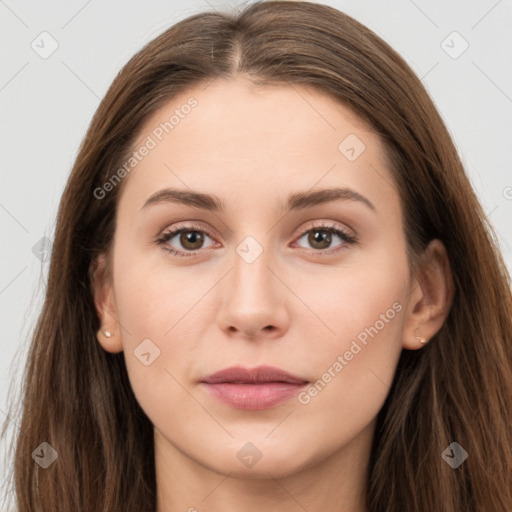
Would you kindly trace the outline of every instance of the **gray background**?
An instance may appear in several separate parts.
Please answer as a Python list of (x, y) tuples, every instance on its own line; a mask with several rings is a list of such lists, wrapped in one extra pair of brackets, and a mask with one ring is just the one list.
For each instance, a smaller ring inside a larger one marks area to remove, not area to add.
[[(0, 105), (1, 111), (0, 136), (1, 152), (0, 223), (3, 241), (0, 256), (0, 310), (2, 330), (0, 366), (0, 424), (8, 415), (8, 388), (19, 384), (29, 335), (34, 326), (42, 302), (48, 266), (45, 250), (51, 242), (58, 204), (80, 142), (95, 110), (118, 70), (144, 44), (180, 19), (204, 10), (231, 10), (243, 2), (191, 1), (184, 0), (143, 2), (139, 0), (102, 2), (98, 0), (48, 2), (0, 0)], [(508, 0), (452, 0), (448, 2), (420, 0), (340, 0), (325, 2), (357, 18), (390, 43), (409, 63), (422, 80), (438, 107), (459, 149), (469, 176), (496, 231), (508, 268), (512, 270), (512, 139), (512, 2)], [(0, 484), (5, 476), (6, 442), (0, 446)], [(10, 416), (9, 427), (15, 432), (17, 419)], [(49, 57), (44, 58), (54, 44), (59, 46)]]

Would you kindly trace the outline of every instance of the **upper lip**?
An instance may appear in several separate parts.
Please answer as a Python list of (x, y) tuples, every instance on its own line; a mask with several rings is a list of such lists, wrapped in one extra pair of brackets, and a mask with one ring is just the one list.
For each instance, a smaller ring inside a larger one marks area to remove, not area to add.
[(281, 382), (296, 384), (304, 384), (308, 382), (279, 368), (270, 366), (260, 366), (252, 368), (245, 368), (238, 366), (223, 369), (208, 376), (200, 381), (211, 384), (226, 383), (258, 383)]

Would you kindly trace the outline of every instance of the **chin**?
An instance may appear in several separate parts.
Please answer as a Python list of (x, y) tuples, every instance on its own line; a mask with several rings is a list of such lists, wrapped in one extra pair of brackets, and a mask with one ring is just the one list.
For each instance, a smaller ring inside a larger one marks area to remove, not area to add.
[(224, 474), (230, 474), (230, 477), (248, 479), (267, 479), (271, 477), (279, 478), (291, 475), (309, 466), (314, 464), (314, 454), (307, 454), (304, 450), (304, 443), (300, 443), (298, 439), (296, 443), (284, 443), (278, 440), (260, 439), (253, 437), (254, 441), (236, 440), (234, 446), (224, 449), (222, 447), (216, 458), (214, 452), (212, 454), (215, 458), (213, 462), (210, 458), (210, 464), (206, 464), (217, 472)]

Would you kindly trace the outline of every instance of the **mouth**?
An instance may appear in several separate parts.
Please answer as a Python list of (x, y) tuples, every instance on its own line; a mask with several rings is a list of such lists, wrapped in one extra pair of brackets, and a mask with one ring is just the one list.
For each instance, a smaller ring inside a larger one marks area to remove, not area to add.
[(310, 382), (276, 367), (266, 366), (260, 366), (250, 369), (239, 367), (230, 367), (203, 378), (200, 382), (213, 396), (231, 407), (248, 410), (261, 410), (276, 406), (288, 400), (299, 393), (301, 389)]

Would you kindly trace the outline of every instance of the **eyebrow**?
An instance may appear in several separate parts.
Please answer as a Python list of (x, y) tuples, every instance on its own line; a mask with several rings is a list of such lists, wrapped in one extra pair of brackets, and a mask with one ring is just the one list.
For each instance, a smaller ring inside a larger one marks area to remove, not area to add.
[[(375, 212), (377, 210), (371, 201), (359, 193), (349, 188), (330, 188), (312, 192), (308, 191), (294, 193), (289, 196), (284, 207), (284, 211), (300, 210), (327, 203), (339, 200), (359, 201)], [(224, 202), (217, 196), (208, 194), (185, 190), (166, 188), (155, 193), (146, 200), (142, 208), (142, 210), (152, 205), (171, 202), (186, 205), (213, 212), (221, 212), (225, 211)]]

